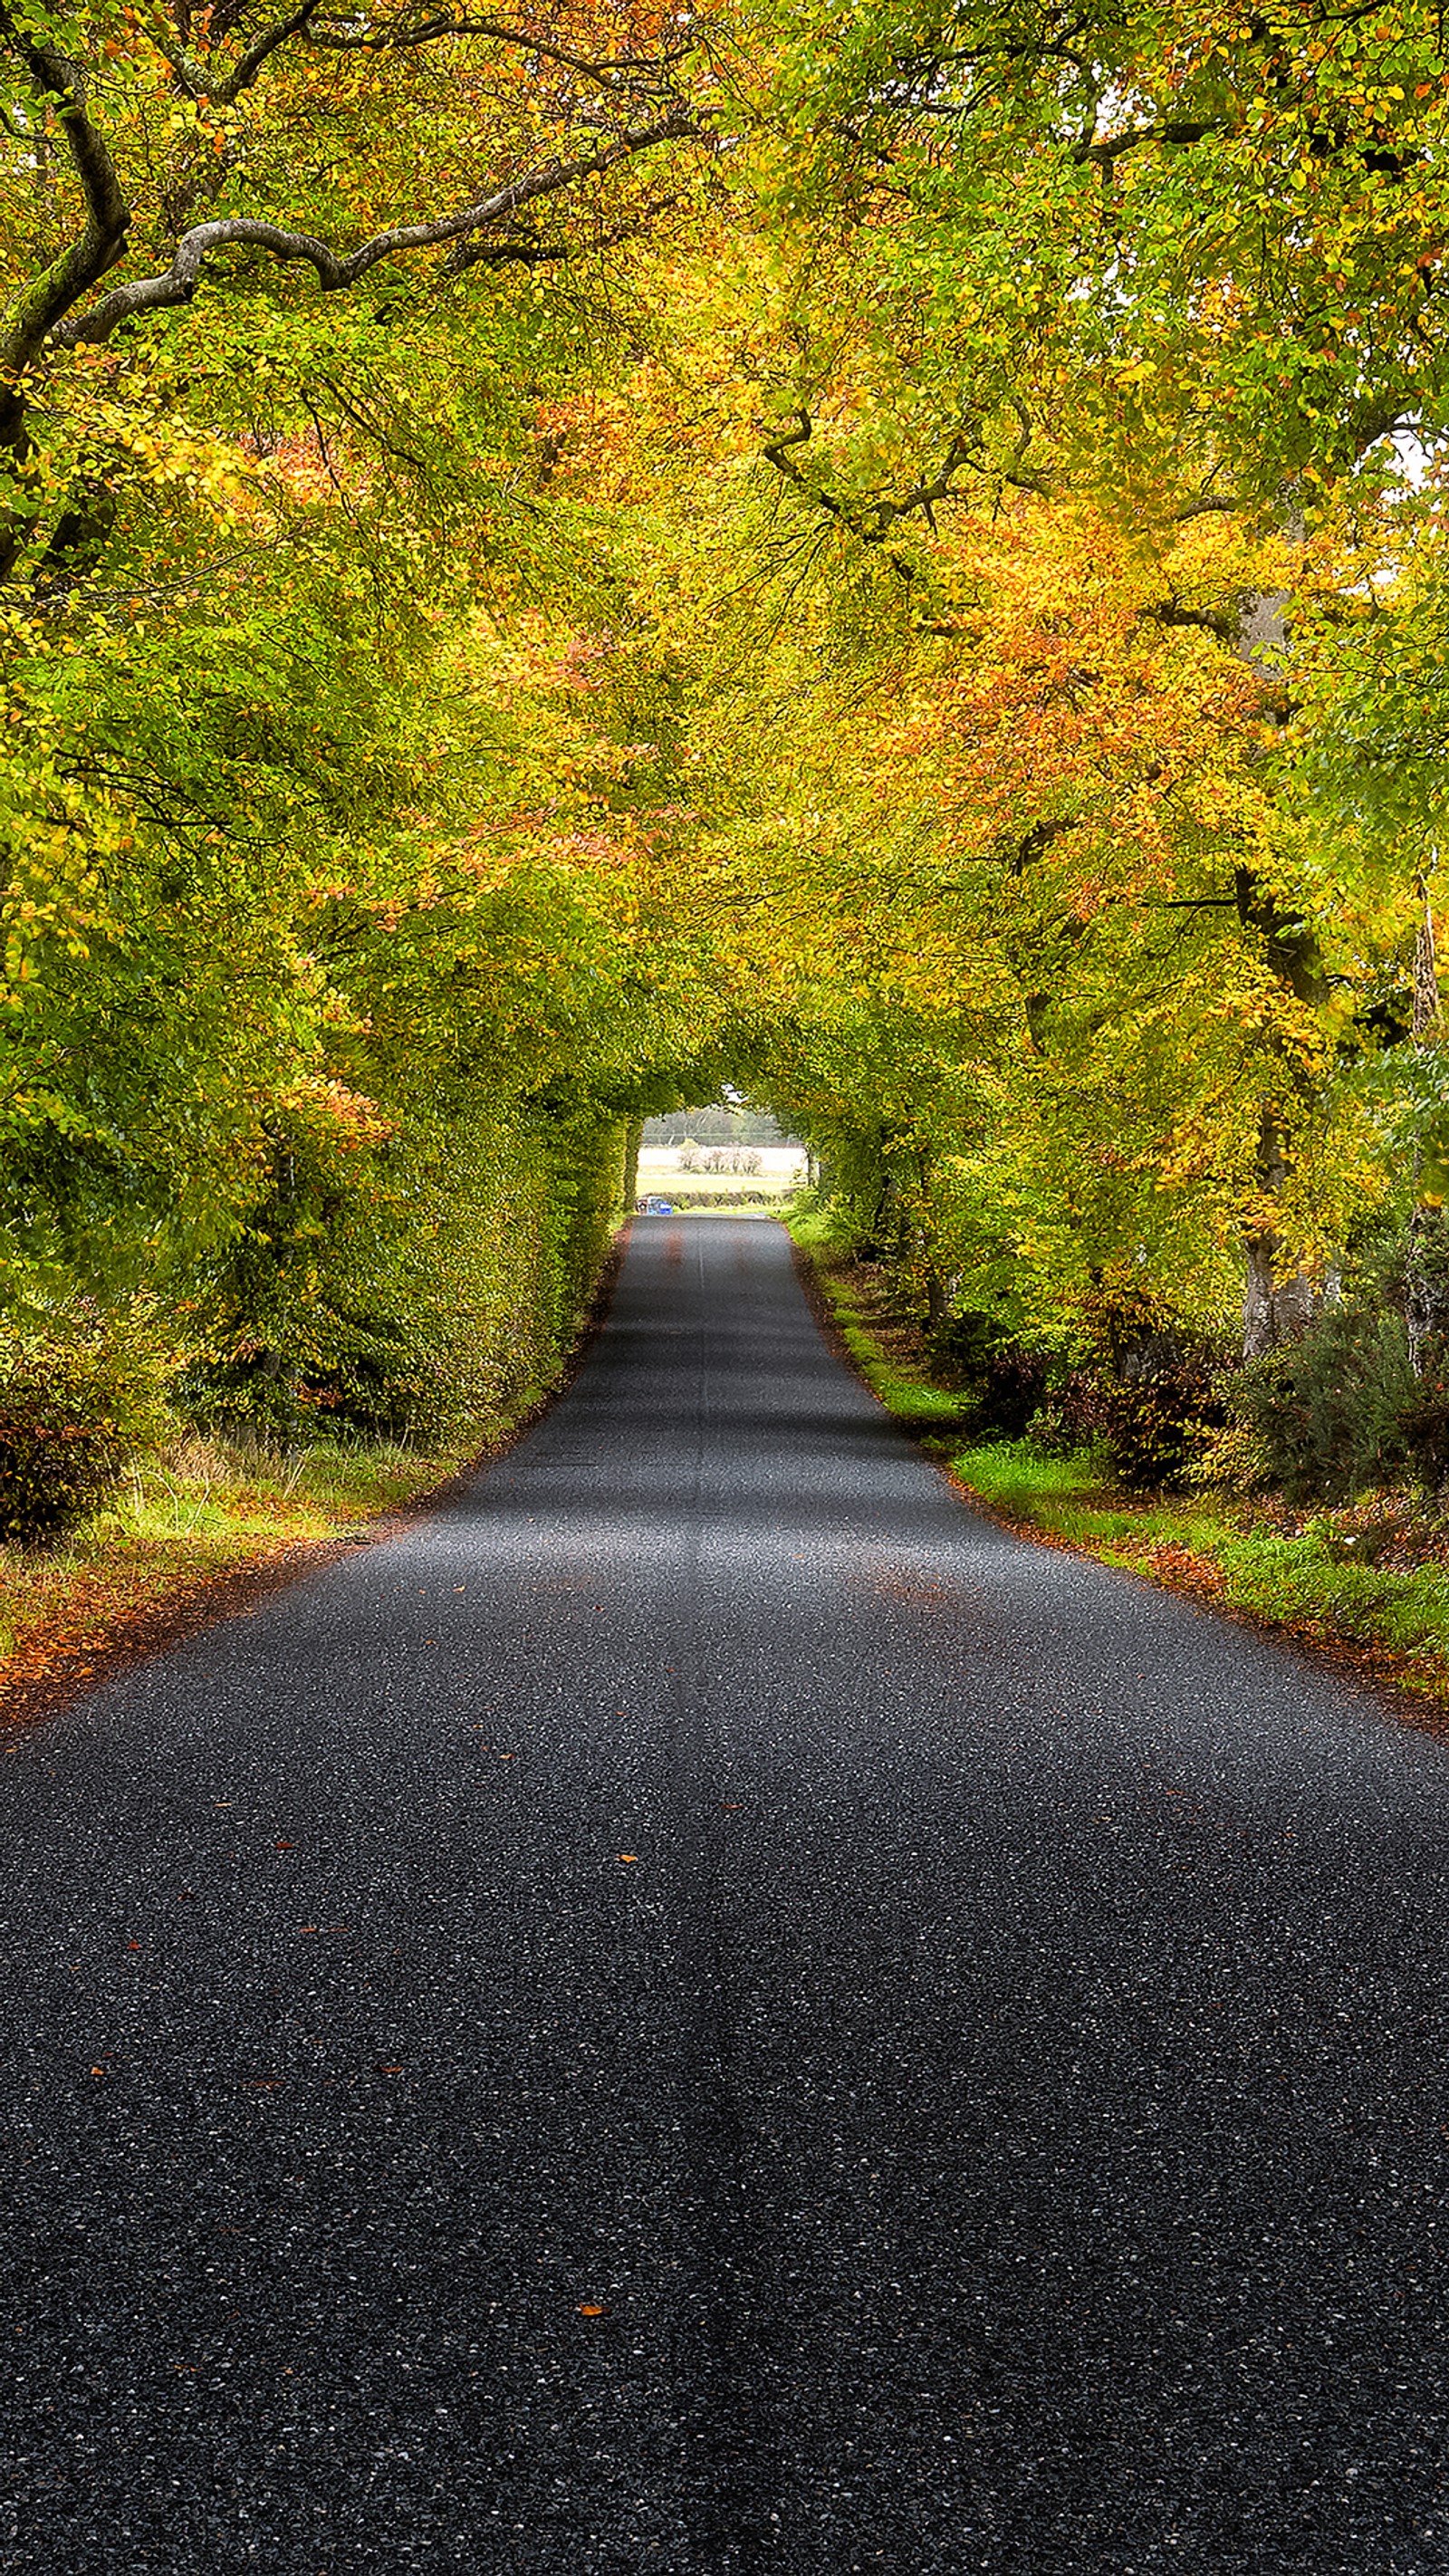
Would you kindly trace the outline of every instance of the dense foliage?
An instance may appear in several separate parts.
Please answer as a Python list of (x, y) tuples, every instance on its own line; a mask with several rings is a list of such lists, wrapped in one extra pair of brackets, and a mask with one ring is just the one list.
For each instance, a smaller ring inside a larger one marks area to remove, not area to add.
[[(476, 1435), (545, 1376), (589, 1289), (641, 1118), (735, 1085), (811, 1146), (836, 1228), (883, 1261), (938, 1334), (971, 1342), (986, 1415), (1066, 1384), (1130, 1476), (1179, 1473), (1222, 1423), (1217, 1363), (1292, 1347), (1367, 1230), (1400, 1228), (1405, 1259), (1342, 1366), (1401, 1345), (1421, 1410), (1449, 1309), (1435, 1233), (1449, 1188), (1449, 1111), (1431, 941), (1444, 761), (1445, 63), (1428, 9), (1222, 11), (773, 7), (685, 16), (553, 0), (496, 23), (390, 0), (377, 9), (14, 4), (0, 9), (0, 709), (4, 975), (0, 1029), (0, 1282), (16, 1387), (82, 1304), (117, 1348), (143, 1314), (155, 1383), (207, 1421)], [(1438, 1453), (1323, 1428), (1321, 1476), (1352, 1482)], [(1137, 1298), (1174, 1355), (1134, 1374), (1100, 1326)]]

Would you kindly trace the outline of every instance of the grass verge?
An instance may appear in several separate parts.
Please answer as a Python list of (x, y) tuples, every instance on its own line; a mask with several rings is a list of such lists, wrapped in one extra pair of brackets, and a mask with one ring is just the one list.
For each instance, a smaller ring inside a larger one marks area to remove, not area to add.
[(264, 1591), (339, 1547), (384, 1533), (388, 1517), (439, 1495), (451, 1479), (504, 1449), (576, 1372), (607, 1309), (628, 1227), (617, 1234), (577, 1340), (550, 1375), (497, 1416), (486, 1442), (416, 1448), (402, 1443), (317, 1441), (292, 1454), (193, 1435), (180, 1437), (166, 1452), (139, 1460), (108, 1504), (56, 1543), (23, 1547), (0, 1545), (0, 1713), (12, 1721), (47, 1712), (121, 1667), (256, 1601)]
[(807, 1238), (803, 1246), (840, 1335), (866, 1382), (971, 1496), (1013, 1527), (1284, 1630), (1428, 1699), (1449, 1700), (1449, 1533), (1441, 1516), (1406, 1494), (1377, 1494), (1342, 1508), (1295, 1515), (1276, 1496), (1246, 1500), (1214, 1493), (1141, 1497), (1116, 1489), (1099, 1454), (1046, 1452), (1026, 1438), (973, 1441), (965, 1436), (968, 1399), (933, 1378), (918, 1327), (887, 1309), (858, 1270), (823, 1256)]
[(429, 1455), (397, 1447), (319, 1444), (294, 1458), (234, 1450), (221, 1443), (193, 1437), (138, 1465), (110, 1503), (57, 1544), (0, 1548), (0, 1693), (8, 1704), (93, 1675), (106, 1652), (183, 1600), (195, 1611), (207, 1591), (354, 1536), (368, 1520), (417, 1499), (464, 1463), (460, 1455)]

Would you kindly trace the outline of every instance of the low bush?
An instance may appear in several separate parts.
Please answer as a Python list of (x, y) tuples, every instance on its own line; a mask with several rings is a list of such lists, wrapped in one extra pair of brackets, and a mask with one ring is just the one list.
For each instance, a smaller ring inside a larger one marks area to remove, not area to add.
[(800, 1187), (779, 1203), (778, 1211), (795, 1241), (806, 1251), (821, 1259), (842, 1258), (858, 1249), (857, 1234), (849, 1211), (840, 1199), (811, 1186)]
[(1094, 1446), (1105, 1456), (1114, 1480), (1125, 1489), (1144, 1492), (1178, 1487), (1192, 1480), (1202, 1455), (1226, 1418), (1220, 1385), (1221, 1354), (1213, 1342), (1187, 1331), (1176, 1316), (1158, 1307), (1134, 1285), (1117, 1280), (1081, 1297), (1077, 1323), (1085, 1349), (1055, 1389), (1033, 1436), (1065, 1446)]
[(1225, 1391), (1232, 1416), (1249, 1430), (1261, 1446), (1266, 1482), (1280, 1486), (1288, 1501), (1342, 1500), (1415, 1471), (1439, 1481), (1449, 1449), (1449, 1389), (1438, 1367), (1421, 1381), (1413, 1375), (1403, 1317), (1391, 1309), (1348, 1303), (1322, 1313), (1299, 1342), (1283, 1346), (1235, 1374)]
[(1045, 1353), (1030, 1349), (1011, 1335), (998, 1318), (986, 1312), (969, 1310), (952, 1318), (931, 1337), (931, 1348), (944, 1374), (961, 1389), (963, 1426), (979, 1435), (993, 1433), (1010, 1438), (1020, 1437), (1041, 1407), (1047, 1391), (1049, 1361)]
[(0, 1539), (23, 1544), (53, 1536), (99, 1507), (135, 1452), (154, 1443), (165, 1422), (159, 1392), (160, 1361), (136, 1326), (82, 1313), (21, 1329), (10, 1335), (0, 1366)]
[(1147, 1491), (1175, 1487), (1189, 1480), (1211, 1437), (1224, 1421), (1224, 1408), (1216, 1371), (1206, 1358), (1184, 1357), (1175, 1363), (1117, 1379), (1101, 1370), (1074, 1372), (1058, 1404), (1058, 1415), (1065, 1428), (1080, 1442), (1101, 1444), (1117, 1482), (1130, 1490)]

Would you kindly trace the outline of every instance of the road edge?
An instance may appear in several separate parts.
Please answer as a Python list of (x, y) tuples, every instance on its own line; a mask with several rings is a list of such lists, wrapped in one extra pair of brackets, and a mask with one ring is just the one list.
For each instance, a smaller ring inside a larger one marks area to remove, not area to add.
[(1411, 1660), (1387, 1648), (1359, 1645), (1345, 1638), (1332, 1641), (1299, 1632), (1291, 1625), (1221, 1599), (1205, 1580), (1127, 1565), (988, 1501), (899, 1415), (873, 1385), (838, 1324), (814, 1257), (787, 1229), (796, 1277), (825, 1343), (927, 1465), (970, 1510), (1012, 1537), (1092, 1563), (1105, 1575), (1193, 1602), (1195, 1607), (1251, 1632), (1297, 1661), (1342, 1680), (1351, 1678), (1393, 1717), (1449, 1745), (1449, 1700), (1435, 1699), (1407, 1678)]
[(218, 1575), (181, 1578), (176, 1587), (119, 1619), (113, 1632), (86, 1650), (85, 1670), (47, 1672), (12, 1684), (0, 1680), (0, 1733), (25, 1729), (59, 1714), (133, 1670), (212, 1627), (249, 1614), (292, 1585), (367, 1548), (387, 1542), (452, 1506), (479, 1475), (507, 1456), (569, 1391), (582, 1371), (607, 1320), (633, 1228), (633, 1214), (624, 1217), (603, 1264), (586, 1314), (564, 1357), (557, 1380), (510, 1427), (446, 1477), (349, 1530), (328, 1538), (295, 1542)]

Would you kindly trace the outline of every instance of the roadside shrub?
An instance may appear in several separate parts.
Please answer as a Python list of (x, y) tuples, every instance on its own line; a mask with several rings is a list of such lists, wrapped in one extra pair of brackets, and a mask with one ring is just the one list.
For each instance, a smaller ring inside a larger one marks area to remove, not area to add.
[(1441, 1333), (1427, 1339), (1420, 1350), (1422, 1374), (1412, 1380), (1412, 1390), (1401, 1416), (1401, 1428), (1415, 1473), (1429, 1486), (1441, 1489), (1449, 1478), (1449, 1337)]
[[(733, 1186), (727, 1181), (686, 1182), (682, 1185), (669, 1178), (659, 1191), (648, 1194), (665, 1197), (676, 1212), (699, 1211), (723, 1214), (772, 1208), (774, 1204), (762, 1187)], [(641, 1193), (637, 1205), (643, 1211), (645, 1194)]]
[(848, 1205), (838, 1197), (809, 1184), (795, 1191), (782, 1208), (794, 1240), (809, 1252), (827, 1256), (850, 1256), (859, 1254), (859, 1233)]
[(1097, 1446), (1119, 1485), (1144, 1492), (1192, 1482), (1204, 1453), (1225, 1420), (1219, 1351), (1212, 1343), (1186, 1332), (1176, 1317), (1160, 1309), (1135, 1286), (1118, 1281), (1079, 1300), (1079, 1328), (1087, 1345), (1086, 1355), (1053, 1391), (1044, 1419), (1033, 1425), (1033, 1437), (1053, 1441), (1060, 1449)]
[(1404, 1319), (1395, 1311), (1345, 1303), (1322, 1314), (1298, 1342), (1282, 1347), (1235, 1374), (1226, 1391), (1230, 1410), (1261, 1442), (1269, 1481), (1281, 1487), (1288, 1501), (1343, 1500), (1416, 1469), (1442, 1477), (1449, 1435), (1449, 1387), (1438, 1370), (1418, 1381), (1411, 1370)]
[(593, 1113), (572, 1117), (536, 1106), (530, 1113), (426, 1116), (372, 1148), (366, 1170), (337, 1169), (299, 1149), (285, 1164), (287, 1189), (273, 1188), (213, 1281), (196, 1321), (199, 1356), (178, 1389), (178, 1401), (197, 1424), (232, 1438), (249, 1426), (263, 1442), (291, 1450), (320, 1435), (478, 1445), (549, 1385), (590, 1301), (608, 1245), (622, 1181), (625, 1124)]
[(1014, 1438), (1020, 1436), (1037, 1413), (1046, 1395), (1049, 1362), (1046, 1355), (1018, 1342), (996, 1316), (979, 1310), (970, 1310), (952, 1318), (932, 1336), (933, 1349), (944, 1372), (963, 1395), (962, 1428), (973, 1435), (996, 1434)]
[(1147, 1491), (1188, 1482), (1209, 1441), (1225, 1420), (1216, 1370), (1206, 1356), (1189, 1356), (1120, 1379), (1099, 1370), (1074, 1372), (1057, 1404), (1058, 1418), (1079, 1443), (1100, 1442), (1118, 1482), (1129, 1489)]
[(1195, 1487), (1232, 1492), (1245, 1497), (1269, 1488), (1274, 1482), (1274, 1459), (1268, 1443), (1254, 1423), (1229, 1412), (1220, 1429), (1209, 1432), (1197, 1457), (1185, 1469), (1185, 1482)]
[(21, 1544), (53, 1536), (98, 1507), (136, 1451), (152, 1444), (164, 1427), (157, 1356), (136, 1328), (81, 1315), (14, 1333), (0, 1360), (0, 1539)]
[(1190, 1483), (1209, 1444), (1223, 1425), (1223, 1351), (1154, 1301), (1129, 1275), (1116, 1275), (1078, 1298), (1078, 1321), (1090, 1350), (1083, 1363), (1072, 1369), (1057, 1405), (1063, 1427), (1081, 1443), (1102, 1447), (1116, 1482), (1139, 1493)]

